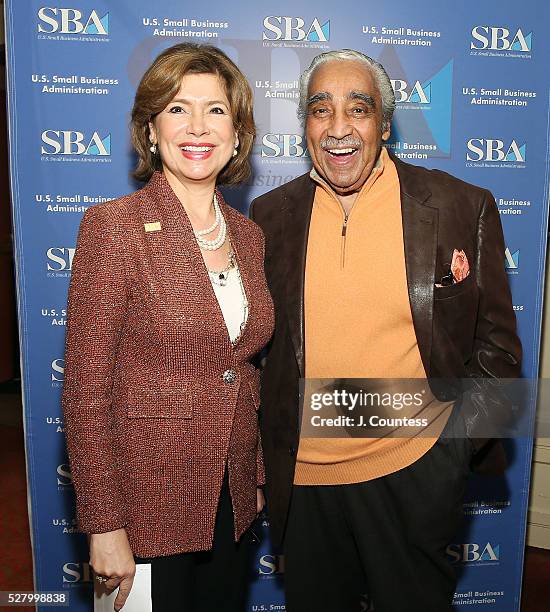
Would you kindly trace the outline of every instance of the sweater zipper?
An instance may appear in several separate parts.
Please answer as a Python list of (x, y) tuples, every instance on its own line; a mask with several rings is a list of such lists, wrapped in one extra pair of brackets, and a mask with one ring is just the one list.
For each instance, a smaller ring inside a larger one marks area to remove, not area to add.
[(344, 212), (344, 219), (341, 236), (342, 236), (341, 253), (341, 267), (343, 270), (345, 263), (346, 238), (347, 234), (347, 226), (349, 217), (349, 213)]

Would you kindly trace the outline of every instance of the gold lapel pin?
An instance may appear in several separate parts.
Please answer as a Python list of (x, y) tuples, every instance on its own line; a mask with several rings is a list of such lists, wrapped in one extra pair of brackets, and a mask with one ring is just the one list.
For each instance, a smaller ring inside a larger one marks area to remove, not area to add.
[(151, 232), (160, 231), (161, 229), (161, 225), (160, 221), (156, 221), (156, 222), (149, 223), (145, 223), (144, 226), (145, 232)]

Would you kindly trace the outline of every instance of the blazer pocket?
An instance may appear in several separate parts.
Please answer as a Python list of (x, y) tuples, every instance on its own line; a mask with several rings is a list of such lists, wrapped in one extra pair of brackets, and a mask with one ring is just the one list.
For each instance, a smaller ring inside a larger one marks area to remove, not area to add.
[(462, 281), (451, 285), (440, 287), (434, 287), (434, 299), (437, 300), (449, 299), (461, 294), (473, 288), (475, 284), (475, 274), (472, 272)]
[(153, 389), (147, 388), (140, 389), (136, 388), (129, 390), (128, 399), (128, 409), (127, 414), (129, 418), (168, 418), (191, 419), (193, 415), (193, 404), (194, 404), (192, 391), (188, 386), (184, 386), (173, 389), (165, 389), (157, 388)]

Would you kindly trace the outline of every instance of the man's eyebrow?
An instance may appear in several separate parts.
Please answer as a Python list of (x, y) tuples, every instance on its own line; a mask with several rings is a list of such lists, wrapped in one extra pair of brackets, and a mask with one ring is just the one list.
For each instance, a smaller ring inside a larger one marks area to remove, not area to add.
[(308, 107), (318, 102), (330, 100), (334, 99), (333, 98), (333, 97), (330, 93), (326, 92), (320, 92), (310, 96), (307, 100), (307, 105)]
[(351, 100), (360, 100), (362, 101), (373, 109), (377, 108), (376, 107), (376, 103), (375, 99), (371, 96), (367, 94), (360, 92), (355, 91), (351, 91), (347, 97)]

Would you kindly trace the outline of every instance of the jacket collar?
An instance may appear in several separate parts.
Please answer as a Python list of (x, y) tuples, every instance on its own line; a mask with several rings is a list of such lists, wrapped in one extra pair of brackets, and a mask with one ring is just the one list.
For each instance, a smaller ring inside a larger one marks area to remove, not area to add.
[(304, 377), (304, 284), (307, 246), (309, 227), (316, 186), (309, 173), (300, 177), (286, 186), (283, 194), (282, 223), (282, 232), (284, 247), (284, 254), (283, 273), (286, 280), (286, 306), (290, 332), (301, 377)]
[[(156, 171), (140, 193), (140, 214), (151, 258), (157, 265), (161, 290), (163, 294), (158, 297), (162, 300), (177, 300), (183, 297), (173, 295), (173, 278), (177, 276), (189, 279), (188, 286), (193, 288), (204, 302), (196, 306), (211, 314), (214, 323), (226, 331), (226, 325), (208, 275), (207, 268), (195, 238), (192, 226), (183, 206), (175, 194), (162, 172)], [(241, 215), (226, 203), (220, 191), (216, 189), (219, 204), (227, 224), (227, 228), (247, 298), (254, 292), (255, 277), (252, 258), (242, 251), (243, 247), (249, 243), (250, 236)], [(254, 315), (254, 301), (249, 299), (248, 319), (239, 342), (234, 346), (239, 346)], [(157, 229), (148, 232), (146, 226), (153, 223)]]
[(402, 218), (406, 271), (409, 299), (417, 341), (425, 372), (429, 377), (432, 345), (433, 299), (437, 250), (438, 220), (438, 209), (430, 205), (431, 193), (426, 184), (424, 171), (412, 165), (404, 163), (391, 154), (398, 173), (400, 185)]

